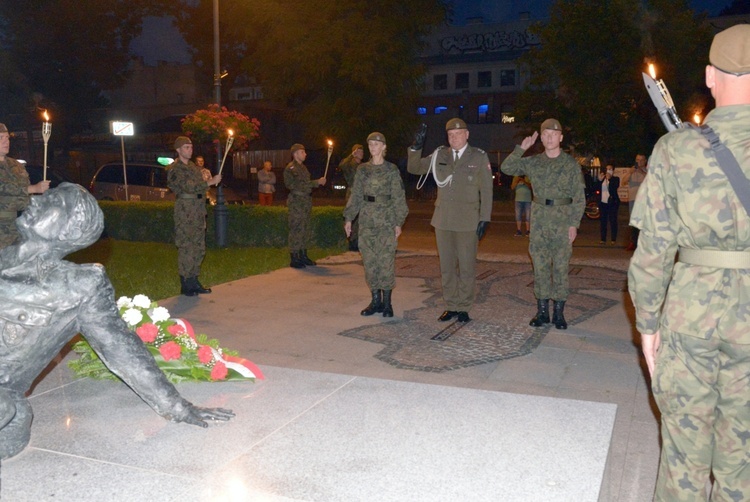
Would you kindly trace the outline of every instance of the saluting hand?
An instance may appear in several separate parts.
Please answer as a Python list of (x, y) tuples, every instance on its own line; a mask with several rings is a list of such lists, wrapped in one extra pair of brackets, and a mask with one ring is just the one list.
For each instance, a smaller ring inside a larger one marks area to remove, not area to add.
[(532, 135), (525, 138), (524, 139), (520, 145), (522, 149), (527, 150), (535, 143), (538, 138), (539, 134), (536, 130)]

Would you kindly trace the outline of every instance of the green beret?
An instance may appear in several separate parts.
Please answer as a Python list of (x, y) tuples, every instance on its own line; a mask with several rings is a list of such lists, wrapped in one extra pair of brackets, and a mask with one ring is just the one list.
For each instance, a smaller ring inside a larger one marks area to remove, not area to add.
[(186, 136), (179, 136), (175, 141), (174, 145), (174, 149), (176, 150), (187, 144), (192, 144), (192, 142), (190, 138)]
[(715, 35), (710, 49), (709, 58), (711, 65), (723, 72), (738, 75), (750, 73), (750, 25), (746, 24), (738, 24), (727, 29)]
[(467, 125), (462, 119), (458, 118), (454, 118), (449, 120), (446, 124), (446, 131), (450, 130), (461, 129), (467, 129)]
[(540, 131), (542, 132), (547, 129), (559, 131), (563, 131), (560, 122), (556, 119), (548, 118), (541, 124)]
[(368, 143), (370, 141), (377, 141), (381, 142), (385, 144), (386, 142), (385, 138), (383, 134), (379, 132), (372, 132), (372, 133), (368, 135), (367, 139)]

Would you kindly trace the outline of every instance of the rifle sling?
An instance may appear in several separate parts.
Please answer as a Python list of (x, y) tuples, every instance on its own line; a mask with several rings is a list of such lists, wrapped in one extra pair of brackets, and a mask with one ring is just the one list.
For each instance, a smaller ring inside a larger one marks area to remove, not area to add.
[(727, 177), (729, 182), (746, 211), (750, 217), (750, 181), (743, 173), (735, 157), (732, 153), (722, 142), (714, 130), (709, 126), (705, 124), (699, 127), (691, 124), (691, 128), (699, 129), (702, 135), (708, 140), (715, 155), (718, 165)]

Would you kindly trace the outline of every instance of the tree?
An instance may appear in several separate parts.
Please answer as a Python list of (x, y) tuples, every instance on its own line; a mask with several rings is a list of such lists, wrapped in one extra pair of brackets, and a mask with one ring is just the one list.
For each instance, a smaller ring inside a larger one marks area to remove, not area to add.
[(650, 61), (656, 64), (659, 77), (666, 82), (681, 116), (687, 118), (706, 109), (708, 100), (703, 83), (703, 69), (706, 64), (711, 33), (701, 17), (695, 17), (683, 0), (615, 0), (604, 2), (597, 0), (556, 0), (553, 4), (549, 23), (535, 28), (541, 40), (540, 46), (529, 52), (523, 60), (528, 70), (531, 86), (520, 95), (516, 116), (528, 131), (536, 129), (544, 118), (557, 117), (566, 129), (566, 140), (581, 153), (590, 153), (628, 166), (636, 152), (648, 152), (658, 137), (665, 132), (645, 89), (641, 75)]
[[(422, 88), (425, 69), (415, 62), (423, 42), (421, 37), (444, 19), (444, 6), (439, 0), (398, 0), (333, 2), (321, 0), (269, 0), (262, 2), (249, 2), (238, 0), (221, 0), (222, 40), (228, 39), (224, 29), (235, 38), (231, 43), (236, 49), (233, 55), (242, 55), (241, 70), (262, 85), (265, 97), (289, 109), (288, 119), (303, 126), (307, 136), (299, 140), (320, 144), (330, 135), (341, 145), (360, 143), (373, 130), (382, 131), (391, 142), (392, 149), (406, 142), (418, 121), (415, 111)], [(189, 44), (202, 38), (196, 26), (209, 24), (210, 17), (205, 17), (210, 0), (203, 0), (191, 11), (186, 7), (183, 11), (192, 21), (182, 20), (182, 26), (193, 26), (195, 31), (186, 33)], [(206, 64), (212, 61), (206, 51), (196, 51), (196, 56)]]
[(87, 110), (105, 104), (100, 90), (115, 87), (126, 77), (130, 56), (127, 49), (131, 40), (139, 34), (142, 17), (159, 7), (160, 1), (144, 0), (98, 0), (94, 2), (81, 2), (77, 0), (41, 0), (20, 2), (9, 0), (0, 0), (0, 48), (3, 52), (0, 63), (6, 77), (0, 88), (0, 117), (16, 115), (19, 123), (39, 117), (39, 109), (50, 109), (55, 125), (56, 132), (77, 132), (87, 128)]

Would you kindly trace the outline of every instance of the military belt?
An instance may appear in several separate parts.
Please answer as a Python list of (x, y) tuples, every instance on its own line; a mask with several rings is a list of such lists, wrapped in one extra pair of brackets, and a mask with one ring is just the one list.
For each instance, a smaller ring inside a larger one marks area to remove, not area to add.
[(364, 201), (369, 202), (385, 202), (391, 200), (391, 195), (375, 196), (365, 195), (364, 197)]
[(680, 247), (678, 261), (682, 263), (710, 267), (729, 269), (750, 269), (750, 252), (744, 251), (728, 251), (685, 248)]
[(569, 197), (567, 198), (549, 199), (545, 199), (534, 197), (533, 202), (544, 205), (549, 206), (569, 205), (573, 203), (573, 199)]
[(0, 219), (14, 219), (18, 216), (16, 211), (0, 211)]
[(181, 199), (199, 199), (203, 198), (204, 194), (177, 194), (176, 198)]

